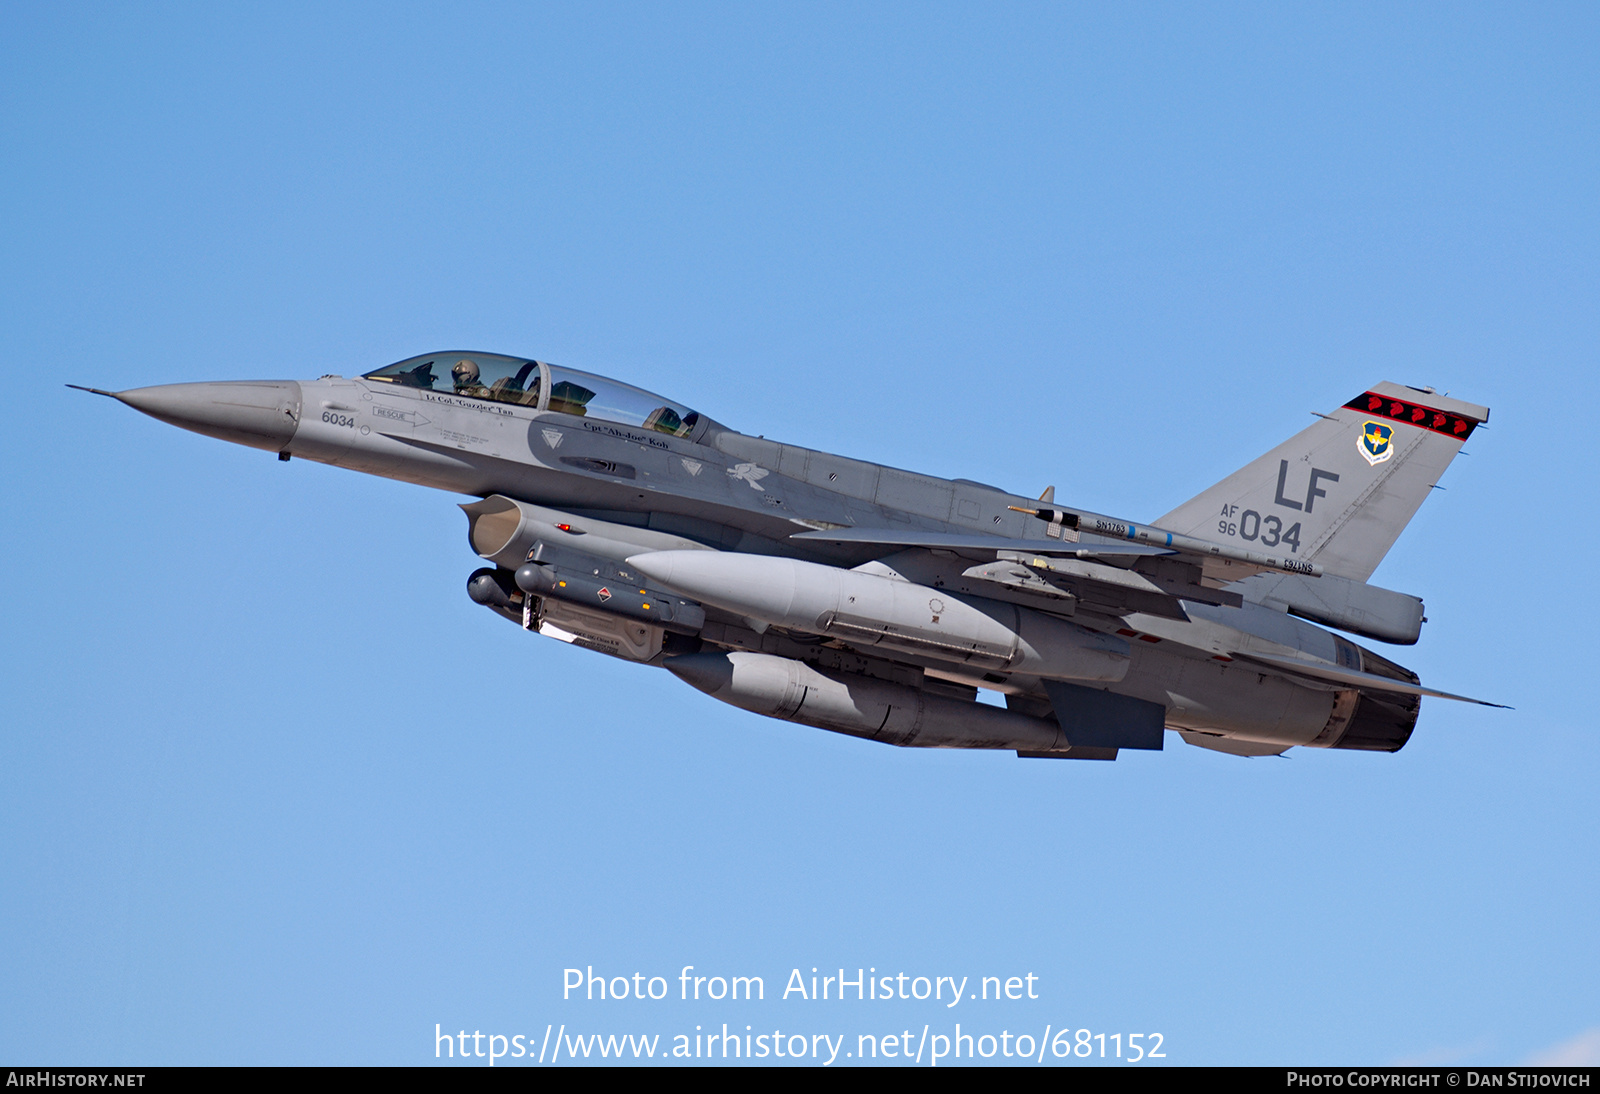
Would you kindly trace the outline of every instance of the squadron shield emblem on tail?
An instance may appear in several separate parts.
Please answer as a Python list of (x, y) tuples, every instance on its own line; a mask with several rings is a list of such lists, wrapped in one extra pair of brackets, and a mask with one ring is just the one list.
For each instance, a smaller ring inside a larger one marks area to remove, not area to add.
[(1362, 431), (1358, 439), (1358, 449), (1369, 464), (1376, 465), (1387, 461), (1393, 454), (1393, 427), (1369, 420), (1364, 423)]

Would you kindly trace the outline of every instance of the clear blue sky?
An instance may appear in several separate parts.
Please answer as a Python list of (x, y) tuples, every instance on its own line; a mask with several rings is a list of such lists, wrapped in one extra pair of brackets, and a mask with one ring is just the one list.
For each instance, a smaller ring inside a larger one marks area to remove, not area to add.
[[(436, 1031), (693, 1034), (695, 1025), (837, 1035), (912, 1031), (1161, 1033), (1171, 1063), (1507, 1063), (1600, 1051), (1594, 660), (1600, 17), (1592, 5), (244, 5), (9, 3), (0, 10), (0, 316), (11, 376), (0, 592), (0, 1060), (33, 1063), (416, 1063), (433, 1061)], [(461, 498), (209, 441), (63, 387), (354, 373), (446, 346), (537, 356), (650, 387), (750, 433), (1063, 500), (1142, 521), (1160, 514), (1380, 379), (1431, 385), (1494, 410), (1374, 579), (1427, 599), (1423, 643), (1391, 654), (1434, 686), (1514, 705), (1503, 712), (1427, 699), (1413, 741), (1398, 755), (1306, 751), (1250, 762), (1183, 746), (1098, 765), (892, 749), (742, 714), (657, 673), (524, 634), (471, 603)], [(809, 1004), (778, 998), (792, 968), (963, 977), (1037, 975), (1037, 1001)], [(762, 975), (769, 998), (754, 1004), (561, 1000), (562, 969), (591, 966), (610, 975)]]

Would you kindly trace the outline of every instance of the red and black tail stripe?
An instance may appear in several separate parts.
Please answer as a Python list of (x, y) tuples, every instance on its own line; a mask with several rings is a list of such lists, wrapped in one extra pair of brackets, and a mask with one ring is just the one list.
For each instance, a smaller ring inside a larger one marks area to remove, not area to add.
[(1368, 416), (1404, 422), (1434, 431), (1460, 440), (1465, 441), (1479, 423), (1470, 418), (1387, 396), (1367, 392), (1349, 401), (1345, 406)]

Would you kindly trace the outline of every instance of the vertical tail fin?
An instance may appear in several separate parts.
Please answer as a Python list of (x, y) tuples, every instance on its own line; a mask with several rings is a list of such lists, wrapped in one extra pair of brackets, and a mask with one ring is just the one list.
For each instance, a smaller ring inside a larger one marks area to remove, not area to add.
[(1387, 381), (1377, 385), (1154, 523), (1165, 529), (1228, 543), (1267, 546), (1322, 565), (1327, 572), (1364, 582), (1377, 567), (1471, 432), (1488, 418), (1489, 409)]

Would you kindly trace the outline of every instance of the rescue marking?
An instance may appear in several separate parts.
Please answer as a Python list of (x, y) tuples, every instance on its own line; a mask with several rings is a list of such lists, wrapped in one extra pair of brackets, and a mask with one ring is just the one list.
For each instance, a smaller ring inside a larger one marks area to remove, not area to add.
[[(417, 426), (430, 424), (431, 420), (417, 412), (400, 410), (375, 404), (372, 408), (372, 413), (376, 416)], [(370, 394), (367, 398), (371, 398)]]

